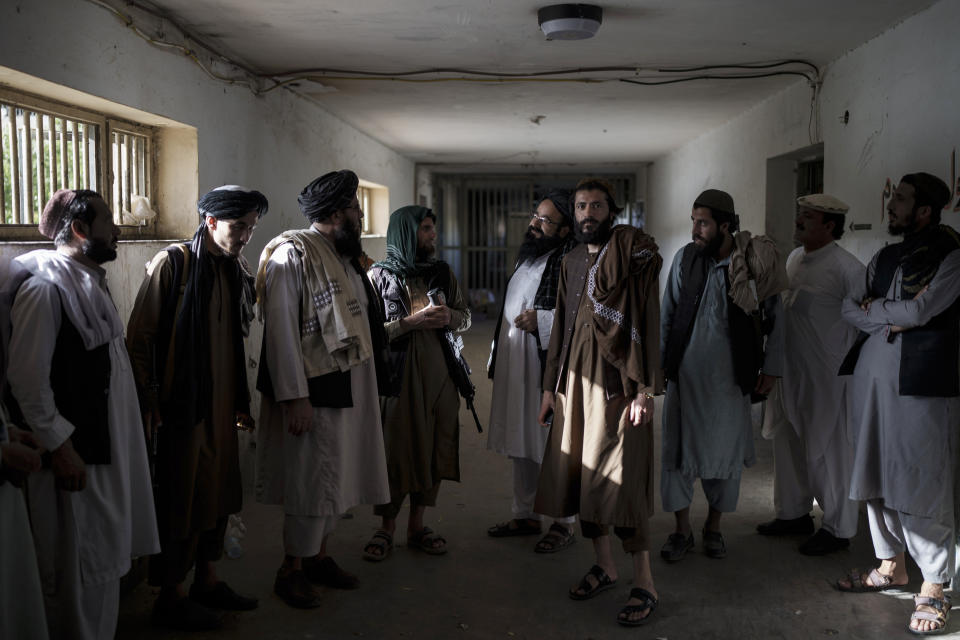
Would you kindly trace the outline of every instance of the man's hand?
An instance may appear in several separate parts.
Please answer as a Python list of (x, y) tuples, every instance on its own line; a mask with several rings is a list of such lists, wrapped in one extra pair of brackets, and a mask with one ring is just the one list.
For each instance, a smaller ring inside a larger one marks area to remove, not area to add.
[(761, 373), (758, 377), (754, 390), (755, 393), (766, 397), (772, 389), (777, 378), (764, 373)]
[(309, 431), (312, 427), (313, 409), (308, 397), (285, 401), (281, 403), (286, 411), (287, 423), (288, 432), (295, 436), (299, 436)]
[(67, 491), (82, 491), (86, 485), (86, 470), (85, 463), (73, 447), (71, 442), (68, 438), (61, 446), (51, 452), (51, 467), (55, 477), (56, 485), (59, 489)]
[(451, 315), (450, 309), (444, 305), (438, 306), (428, 306), (413, 314), (402, 319), (401, 322), (406, 329), (437, 329), (446, 327), (450, 323)]
[(644, 392), (640, 392), (631, 402), (629, 415), (632, 425), (637, 426), (652, 422), (654, 411), (654, 398), (648, 395)]
[(142, 412), (142, 419), (145, 437), (148, 445), (152, 443), (154, 437), (159, 429), (162, 425), (162, 420), (158, 408), (153, 408)]
[(859, 306), (863, 311), (868, 312), (870, 308), (871, 304), (875, 298), (868, 296), (862, 299)]
[(551, 425), (546, 421), (555, 408), (555, 396), (553, 392), (548, 391), (544, 391), (542, 397), (541, 405), (538, 417), (539, 424), (544, 427), (548, 427)]
[[(897, 325), (891, 325), (889, 330), (890, 334), (894, 334), (902, 332), (907, 329)], [(911, 299), (915, 300), (919, 299), (928, 289), (930, 285), (926, 285)]]
[(514, 320), (515, 327), (530, 333), (534, 333), (538, 330), (537, 314), (536, 310), (532, 309), (524, 309)]
[[(4, 467), (8, 467), (25, 474), (39, 471), (42, 465), (40, 453), (32, 436), (29, 432), (21, 431), (11, 426), (10, 441), (0, 445), (0, 455)], [(30, 437), (15, 436), (13, 431), (17, 431)]]

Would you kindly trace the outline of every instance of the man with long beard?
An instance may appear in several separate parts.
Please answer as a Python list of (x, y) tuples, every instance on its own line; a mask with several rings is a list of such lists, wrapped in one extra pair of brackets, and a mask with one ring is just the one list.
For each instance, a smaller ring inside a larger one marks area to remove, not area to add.
[(412, 205), (398, 209), (391, 214), (386, 237), (386, 260), (376, 263), (369, 272), (377, 297), (372, 304), (378, 304), (385, 318), (385, 327), (390, 343), (390, 364), (393, 378), (400, 382), (387, 391), (382, 391), (383, 432), (386, 449), (390, 496), (374, 509), (381, 518), (381, 527), (364, 547), (364, 558), (380, 562), (390, 554), (399, 512), (406, 496), (410, 496), (410, 511), (407, 527), (407, 546), (433, 555), (447, 552), (447, 539), (424, 524), (425, 507), (435, 505), (442, 479), (459, 481), (459, 394), (448, 372), (443, 349), (443, 330), (464, 331), (470, 327), (471, 316), (456, 279), (447, 264), (434, 258), (436, 242), (436, 216), (429, 208)]
[[(562, 259), (576, 244), (571, 197), (569, 190), (552, 190), (538, 203), (518, 255), (516, 267), (508, 283), (492, 346), (488, 369), (493, 386), (487, 448), (509, 456), (513, 463), (513, 492), (512, 519), (489, 528), (488, 535), (495, 537), (541, 534), (541, 516), (532, 511), (547, 433), (537, 422), (541, 392), (543, 367), (552, 329)], [(576, 517), (567, 516), (555, 519), (548, 532), (536, 545), (535, 552), (546, 553), (558, 551), (573, 543), (572, 525)]]
[(344, 170), (327, 173), (305, 186), (298, 199), (302, 214), (312, 223), (307, 229), (288, 231), (270, 241), (262, 253), (256, 281), (257, 297), (264, 319), (264, 339), (257, 385), (262, 394), (258, 456), (258, 501), (283, 505), (285, 515), (283, 531), (284, 559), (275, 579), (274, 590), (290, 607), (312, 608), (320, 605), (318, 584), (347, 590), (359, 587), (358, 578), (340, 568), (327, 553), (327, 541), (342, 513), (359, 504), (381, 504), (389, 498), (377, 392), (378, 384), (376, 356), (381, 353), (383, 325), (373, 292), (357, 260), (361, 253), (360, 224), (363, 214), (357, 198), (358, 179), (354, 171)]
[[(773, 241), (741, 231), (731, 195), (710, 188), (699, 195), (692, 208), (693, 241), (676, 254), (667, 279), (661, 318), (662, 359), (667, 385), (663, 410), (661, 495), (664, 511), (675, 513), (675, 529), (660, 552), (667, 562), (678, 562), (695, 543), (689, 516), (694, 480), (699, 477), (710, 508), (703, 530), (704, 553), (713, 559), (726, 557), (726, 547), (720, 529), (721, 515), (736, 510), (742, 468), (755, 462), (750, 411), (751, 393), (766, 395), (782, 372), (783, 324), (777, 321), (779, 294), (788, 284)], [(769, 333), (765, 353), (761, 342), (763, 333)]]
[(954, 229), (940, 223), (941, 211), (951, 198), (950, 188), (938, 178), (925, 172), (904, 175), (888, 203), (889, 233), (903, 236), (903, 241), (887, 245), (871, 258), (864, 287), (843, 300), (843, 317), (862, 331), (840, 372), (852, 375), (851, 394), (855, 454), (850, 485), (850, 499), (866, 501), (868, 519), (878, 567), (867, 573), (856, 571), (836, 584), (841, 591), (879, 591), (904, 585), (909, 581), (904, 557), (907, 551), (921, 570), (923, 581), (908, 628), (919, 635), (943, 632), (952, 604), (943, 587), (955, 575), (955, 476), (958, 441), (956, 430), (960, 391), (958, 368), (960, 298), (960, 237)]
[(119, 230), (106, 203), (96, 192), (85, 190), (59, 190), (51, 198), (40, 217), (39, 232), (53, 240), (57, 249), (32, 251), (13, 260), (9, 285), (17, 293), (12, 307), (9, 361), (16, 364), (16, 374), (10, 377), (11, 392), (38, 445), (50, 453), (50, 468), (32, 474), (27, 480), (27, 500), (43, 590), (50, 638), (113, 638), (118, 618), (120, 579), (131, 567), (131, 559), (160, 551), (145, 446), (135, 384), (123, 336), (123, 325), (108, 289), (103, 264), (116, 259)]
[(621, 540), (624, 551), (633, 557), (634, 587), (615, 620), (625, 626), (644, 624), (659, 603), (650, 567), (648, 521), (653, 511), (653, 395), (662, 391), (662, 380), (658, 363), (658, 275), (662, 262), (653, 239), (638, 228), (622, 225), (612, 228), (613, 219), (622, 209), (615, 204), (612, 186), (604, 179), (588, 178), (577, 184), (574, 200), (577, 239), (581, 242), (563, 261), (554, 320), (543, 379), (543, 392), (538, 420), (546, 428), (551, 412), (554, 416), (543, 458), (534, 512), (558, 518), (580, 514), (582, 536), (592, 540), (596, 563), (568, 593), (572, 600), (586, 600), (615, 585), (618, 575), (611, 544), (610, 527)]

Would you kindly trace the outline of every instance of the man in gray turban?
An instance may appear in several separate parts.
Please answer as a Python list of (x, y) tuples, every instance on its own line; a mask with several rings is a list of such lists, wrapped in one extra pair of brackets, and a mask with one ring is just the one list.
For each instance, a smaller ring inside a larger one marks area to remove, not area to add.
[[(240, 596), (216, 576), (215, 563), (221, 556), (228, 515), (241, 511), (242, 491), (239, 467), (237, 428), (252, 427), (243, 340), (253, 316), (253, 278), (241, 253), (269, 205), (262, 193), (230, 184), (210, 191), (198, 200), (200, 222), (191, 242), (167, 247), (149, 263), (127, 327), (128, 341), (147, 439), (155, 456), (156, 505), (162, 552), (150, 560), (150, 583), (161, 588), (152, 616), (155, 625), (187, 630), (200, 630), (220, 627), (220, 610), (248, 610), (257, 607), (257, 599)], [(182, 583), (195, 564), (194, 580), (188, 598)]]

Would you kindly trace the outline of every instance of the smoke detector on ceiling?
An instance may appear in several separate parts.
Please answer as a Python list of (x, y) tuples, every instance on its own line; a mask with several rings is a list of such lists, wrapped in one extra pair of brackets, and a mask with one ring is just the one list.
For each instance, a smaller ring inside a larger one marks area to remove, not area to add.
[(538, 10), (538, 21), (541, 29), (548, 40), (577, 40), (590, 38), (597, 33), (602, 21), (602, 8), (596, 5), (580, 4), (558, 4), (544, 7)]

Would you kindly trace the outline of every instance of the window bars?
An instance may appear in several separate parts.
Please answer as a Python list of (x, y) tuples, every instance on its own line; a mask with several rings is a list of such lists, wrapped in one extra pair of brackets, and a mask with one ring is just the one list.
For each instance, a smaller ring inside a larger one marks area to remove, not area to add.
[(0, 225), (36, 225), (49, 197), (59, 188), (92, 189), (102, 194), (111, 205), (116, 223), (128, 222), (136, 196), (152, 197), (152, 138), (149, 128), (107, 118), (101, 115), (46, 103), (37, 99), (36, 103), (8, 99), (8, 95), (0, 95), (0, 125), (2, 153), (0, 160)]

